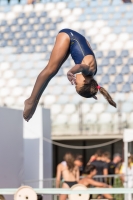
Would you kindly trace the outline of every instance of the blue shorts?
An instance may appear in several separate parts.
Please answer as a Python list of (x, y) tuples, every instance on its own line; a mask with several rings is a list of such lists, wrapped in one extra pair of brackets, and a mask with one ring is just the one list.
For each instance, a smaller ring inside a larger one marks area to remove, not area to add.
[(95, 59), (95, 56), (93, 52), (88, 45), (87, 42), (86, 38), (77, 32), (70, 29), (62, 29), (59, 33), (63, 32), (68, 34), (70, 38), (70, 53), (72, 57), (73, 61), (74, 59), (75, 64), (81, 64), (83, 59), (86, 55), (93, 55)]

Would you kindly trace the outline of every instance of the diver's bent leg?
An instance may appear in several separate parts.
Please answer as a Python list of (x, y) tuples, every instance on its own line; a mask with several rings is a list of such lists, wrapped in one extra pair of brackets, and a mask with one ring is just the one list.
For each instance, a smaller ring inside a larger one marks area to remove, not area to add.
[(57, 72), (50, 73), (48, 72), (46, 68), (38, 75), (36, 82), (37, 86), (38, 86), (38, 90), (36, 91), (35, 89), (33, 95), (29, 96), (31, 97), (29, 98), (25, 101), (25, 107), (23, 115), (27, 122), (30, 119), (34, 113), (36, 109), (36, 107), (43, 92), (51, 79), (56, 73)]
[(24, 119), (27, 121), (31, 118), (35, 111), (40, 98), (44, 90), (53, 76), (57, 73), (61, 66), (68, 56), (69, 54), (69, 48), (70, 40), (67, 34), (63, 33), (59, 33), (61, 34), (58, 34), (55, 45), (51, 54), (49, 62), (45, 69), (41, 72), (37, 78), (36, 82), (33, 89), (31, 96), (25, 102), (25, 106), (23, 114)]

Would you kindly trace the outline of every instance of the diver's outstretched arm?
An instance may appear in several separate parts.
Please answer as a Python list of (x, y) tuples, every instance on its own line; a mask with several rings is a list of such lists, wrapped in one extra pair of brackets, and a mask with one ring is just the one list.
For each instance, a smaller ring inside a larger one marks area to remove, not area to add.
[(75, 78), (74, 74), (79, 73), (81, 72), (83, 75), (88, 76), (93, 76), (94, 74), (94, 70), (90, 69), (91, 68), (87, 65), (83, 64), (77, 64), (69, 70), (67, 74), (68, 80), (72, 83), (71, 81), (74, 81), (74, 76)]
[(85, 68), (88, 69), (88, 66), (83, 64), (76, 64), (75, 66), (71, 68), (68, 72), (68, 75), (70, 73), (74, 74), (78, 73), (83, 72), (83, 71)]
[(32, 92), (30, 97), (25, 101), (25, 106), (23, 114), (24, 119), (27, 121), (31, 118), (35, 111), (40, 98), (44, 90), (53, 76), (57, 73), (63, 63), (67, 58), (69, 54), (69, 50), (70, 40), (69, 36), (65, 33), (59, 33), (57, 36), (56, 40), (55, 45), (51, 54), (50, 59), (48, 64), (44, 69), (38, 76)]

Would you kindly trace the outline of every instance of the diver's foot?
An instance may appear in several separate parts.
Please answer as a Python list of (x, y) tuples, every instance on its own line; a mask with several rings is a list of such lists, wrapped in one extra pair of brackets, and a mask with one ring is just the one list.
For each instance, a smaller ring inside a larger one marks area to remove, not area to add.
[(35, 109), (33, 112), (35, 102), (33, 102), (30, 98), (26, 100), (25, 99), (24, 106), (25, 104), (23, 114), (23, 118), (28, 122), (34, 113)]

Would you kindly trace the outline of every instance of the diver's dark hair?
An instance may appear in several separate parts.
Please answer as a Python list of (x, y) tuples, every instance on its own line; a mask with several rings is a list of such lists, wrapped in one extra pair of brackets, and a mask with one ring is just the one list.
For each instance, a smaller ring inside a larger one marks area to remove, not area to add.
[[(90, 98), (96, 95), (98, 91), (98, 87), (97, 89), (98, 84), (95, 79), (91, 79), (89, 83), (83, 85), (85, 86), (81, 87), (80, 91), (78, 91), (78, 94), (86, 98)], [(105, 97), (106, 100), (107, 98), (108, 103), (113, 106), (116, 107), (116, 103), (114, 102), (112, 98), (106, 90), (102, 87), (100, 87), (99, 90), (101, 94)]]
[(96, 168), (95, 166), (90, 164), (91, 165), (87, 165), (85, 168), (85, 169), (84, 173), (88, 175), (89, 174), (93, 171), (97, 169)]

